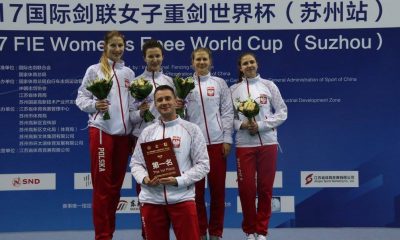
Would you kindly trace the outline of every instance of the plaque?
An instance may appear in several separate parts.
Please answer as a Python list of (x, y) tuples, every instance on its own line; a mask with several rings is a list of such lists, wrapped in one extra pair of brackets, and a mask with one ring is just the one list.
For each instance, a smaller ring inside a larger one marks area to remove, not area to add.
[(171, 138), (167, 138), (159, 140), (143, 143), (141, 143), (141, 147), (150, 179), (152, 179), (157, 176), (158, 178), (175, 177), (180, 176), (180, 172), (173, 146)]

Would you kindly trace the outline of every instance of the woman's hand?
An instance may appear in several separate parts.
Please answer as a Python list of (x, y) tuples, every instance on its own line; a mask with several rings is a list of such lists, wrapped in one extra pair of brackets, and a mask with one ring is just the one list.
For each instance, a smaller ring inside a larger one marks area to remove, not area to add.
[(96, 111), (97, 110), (101, 112), (106, 112), (108, 110), (108, 106), (109, 104), (108, 100), (104, 99), (105, 100), (97, 100), (95, 104)]
[(226, 158), (227, 158), (228, 154), (229, 155), (231, 148), (231, 144), (227, 143), (223, 143), (222, 145), (223, 157)]
[(184, 101), (182, 99), (178, 98), (176, 100), (177, 104), (176, 108), (179, 109), (183, 109), (184, 107)]
[(150, 105), (146, 102), (144, 101), (139, 107), (140, 113), (140, 115), (142, 118), (145, 111), (150, 109)]
[(256, 121), (252, 121), (250, 122), (249, 123), (248, 128), (247, 128), (251, 135), (254, 135), (258, 133), (258, 125)]

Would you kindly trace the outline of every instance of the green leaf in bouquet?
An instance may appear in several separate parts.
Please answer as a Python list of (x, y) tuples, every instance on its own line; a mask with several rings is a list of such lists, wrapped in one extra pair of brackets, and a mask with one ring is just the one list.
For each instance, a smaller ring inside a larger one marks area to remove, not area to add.
[(148, 110), (146, 110), (143, 114), (143, 118), (146, 123), (149, 122), (153, 121), (155, 118), (153, 114)]
[(107, 111), (105, 112), (104, 112), (103, 116), (103, 120), (107, 120), (111, 119), (110, 116), (109, 112)]
[(184, 109), (182, 108), (178, 108), (177, 107), (176, 112), (180, 117), (181, 118), (183, 119), (185, 116)]

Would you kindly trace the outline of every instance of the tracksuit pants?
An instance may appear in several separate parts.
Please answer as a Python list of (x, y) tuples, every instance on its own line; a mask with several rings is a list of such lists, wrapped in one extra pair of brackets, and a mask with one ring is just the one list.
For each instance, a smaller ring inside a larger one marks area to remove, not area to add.
[(200, 238), (198, 221), (196, 211), (196, 206), (194, 201), (187, 201), (179, 203), (163, 205), (156, 204), (142, 203), (140, 208), (142, 219), (142, 224), (144, 228), (146, 240), (169, 240), (169, 232), (171, 223), (177, 240), (197, 240)]
[(209, 235), (222, 237), (224, 224), (225, 200), (225, 187), (226, 171), (227, 165), (226, 160), (223, 156), (222, 144), (214, 144), (206, 146), (207, 148), (210, 160), (210, 171), (207, 176), (208, 184), (210, 191), (210, 219), (208, 224), (207, 217), (207, 213), (205, 203), (205, 178), (196, 183), (195, 194), (196, 192), (196, 204), (200, 231), (200, 235), (202, 236), (207, 234), (207, 227), (208, 229)]
[(120, 192), (127, 168), (128, 157), (131, 149), (131, 141), (129, 136), (118, 136), (110, 135), (94, 127), (90, 127), (89, 130), (91, 166), (91, 175), (93, 187), (93, 197), (92, 201), (93, 215), (93, 219), (95, 231), (95, 240), (111, 240), (115, 229), (115, 215), (120, 197)]
[[(252, 147), (236, 147), (237, 167), (239, 195), (241, 203), (243, 215), (242, 228), (245, 233), (250, 234), (256, 233), (258, 234), (267, 235), (269, 222), (271, 215), (271, 204), (273, 184), (275, 176), (277, 155), (277, 145), (264, 145), (266, 146)], [(258, 194), (258, 203), (256, 208), (256, 197)]]

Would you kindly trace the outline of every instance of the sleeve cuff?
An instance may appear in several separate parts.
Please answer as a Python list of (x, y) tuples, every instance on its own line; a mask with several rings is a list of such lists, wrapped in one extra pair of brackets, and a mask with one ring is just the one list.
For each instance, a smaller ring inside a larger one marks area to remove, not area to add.
[(131, 117), (131, 121), (134, 123), (140, 122), (143, 119), (140, 116), (140, 110), (134, 110), (136, 111), (131, 111), (130, 113)]
[(239, 130), (242, 124), (242, 121), (240, 120), (234, 120), (234, 126), (235, 130)]
[(97, 111), (96, 106), (96, 102), (94, 99), (91, 105), (92, 110), (91, 108), (91, 110), (94, 112), (96, 112)]
[(184, 181), (182, 177), (176, 177), (177, 183), (178, 184), (177, 187), (181, 187), (184, 186)]
[(233, 143), (232, 138), (232, 136), (224, 136), (224, 143), (232, 144)]

